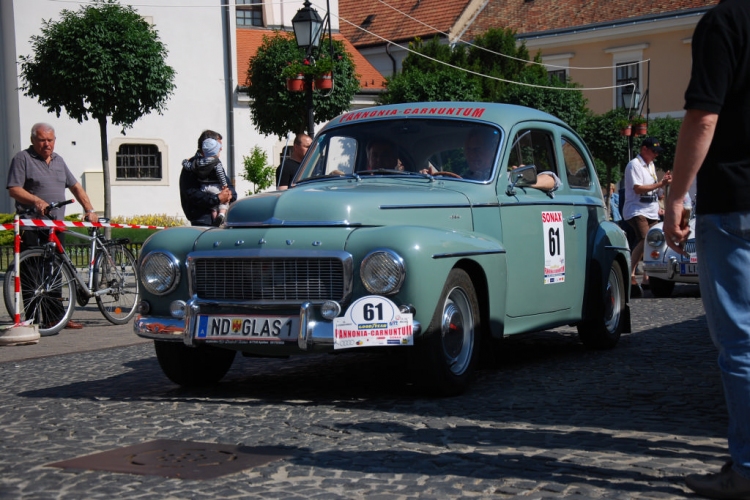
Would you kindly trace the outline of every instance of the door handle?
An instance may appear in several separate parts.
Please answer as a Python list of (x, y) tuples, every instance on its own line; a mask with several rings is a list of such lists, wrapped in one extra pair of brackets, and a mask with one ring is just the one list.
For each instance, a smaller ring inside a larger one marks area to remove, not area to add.
[(581, 218), (583, 216), (580, 214), (573, 214), (568, 217), (568, 222), (570, 225), (574, 225), (576, 220)]

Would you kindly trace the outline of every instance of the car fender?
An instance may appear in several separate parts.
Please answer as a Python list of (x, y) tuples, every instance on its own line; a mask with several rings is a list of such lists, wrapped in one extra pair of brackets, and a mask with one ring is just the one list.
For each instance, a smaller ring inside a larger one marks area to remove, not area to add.
[[(621, 265), (624, 274), (623, 278), (626, 297), (630, 297), (630, 285), (631, 253), (625, 232), (615, 223), (611, 221), (602, 221), (593, 236), (594, 241), (590, 246), (592, 253), (589, 260), (587, 287), (584, 297), (584, 304), (589, 305), (599, 298), (605, 288), (608, 278), (608, 274), (613, 262), (617, 260)], [(629, 301), (627, 301), (624, 313), (624, 333), (631, 332)], [(585, 306), (583, 315), (587, 314)]]
[[(202, 227), (174, 227), (162, 230), (151, 235), (144, 243), (139, 254), (139, 265), (146, 256), (156, 250), (172, 254), (177, 261), (180, 268), (181, 279), (177, 287), (169, 295), (175, 298), (188, 299), (189, 295), (188, 284), (185, 275), (187, 254), (192, 251), (198, 238), (210, 228)], [(142, 298), (149, 301), (153, 304), (161, 304), (166, 310), (155, 309), (151, 312), (158, 314), (168, 314), (168, 301), (162, 296), (157, 297), (149, 293), (145, 288), (141, 287)], [(158, 300), (149, 300), (154, 298)]]
[(493, 334), (501, 335), (505, 300), (507, 273), (505, 249), (501, 242), (472, 233), (419, 226), (392, 226), (373, 228), (362, 228), (352, 232), (347, 241), (346, 250), (353, 255), (355, 264), (354, 275), (354, 297), (369, 294), (362, 283), (360, 276), (360, 265), (364, 257), (374, 250), (387, 248), (395, 252), (403, 259), (405, 268), (405, 280), (399, 292), (389, 298), (399, 305), (410, 304), (416, 309), (415, 317), (425, 328), (430, 324), (449, 272), (455, 267), (467, 269), (479, 296), (483, 317), (492, 328)]

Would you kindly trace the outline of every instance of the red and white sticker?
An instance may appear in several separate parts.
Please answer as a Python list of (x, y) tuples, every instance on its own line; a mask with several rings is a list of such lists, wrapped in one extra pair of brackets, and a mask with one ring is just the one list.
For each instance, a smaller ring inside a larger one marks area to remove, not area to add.
[(343, 349), (361, 347), (384, 346), (398, 346), (413, 345), (413, 318), (411, 313), (402, 313), (394, 303), (388, 299), (380, 296), (367, 296), (359, 299), (350, 305), (344, 316), (334, 319), (334, 349)]
[(563, 220), (562, 212), (558, 211), (550, 211), (548, 212), (542, 212), (542, 217), (544, 240), (544, 254), (545, 258), (544, 267), (544, 284), (561, 283), (565, 281), (565, 246)]

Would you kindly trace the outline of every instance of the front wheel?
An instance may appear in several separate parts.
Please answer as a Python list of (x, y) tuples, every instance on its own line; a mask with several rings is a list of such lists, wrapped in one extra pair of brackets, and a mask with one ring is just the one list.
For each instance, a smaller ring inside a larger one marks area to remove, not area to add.
[[(70, 319), (74, 311), (76, 296), (75, 278), (63, 264), (60, 258), (44, 248), (33, 248), (24, 251), (19, 255), (21, 300), (20, 319), (23, 323), (29, 320), (38, 325), (40, 336), (51, 336), (60, 332)], [(15, 262), (12, 262), (4, 277), (4, 300), (11, 319), (15, 318), (16, 309), (15, 302)]]
[(97, 306), (106, 319), (115, 324), (127, 324), (136, 312), (139, 298), (139, 281), (135, 257), (124, 245), (112, 245), (107, 248), (108, 253), (100, 252), (97, 258), (94, 269), (94, 291), (107, 290), (104, 294), (96, 295)]
[(442, 396), (453, 396), (463, 393), (468, 387), (478, 362), (479, 343), (481, 335), (479, 303), (473, 284), (467, 273), (460, 269), (453, 269), (449, 274), (440, 297), (440, 301), (427, 331), (416, 347), (418, 358), (415, 368), (419, 370), (416, 374), (419, 383), (431, 393)]
[(613, 261), (604, 290), (600, 290), (599, 280), (593, 280), (590, 284), (590, 309), (585, 320), (578, 325), (579, 336), (584, 345), (591, 348), (600, 349), (613, 348), (618, 342), (622, 332), (625, 313), (625, 283), (622, 268), (617, 261)]
[(232, 365), (236, 352), (232, 350), (203, 345), (195, 347), (190, 347), (181, 342), (167, 341), (154, 341), (156, 355), (160, 366), (165, 375), (173, 382), (184, 387), (192, 387), (217, 383), (222, 379)]

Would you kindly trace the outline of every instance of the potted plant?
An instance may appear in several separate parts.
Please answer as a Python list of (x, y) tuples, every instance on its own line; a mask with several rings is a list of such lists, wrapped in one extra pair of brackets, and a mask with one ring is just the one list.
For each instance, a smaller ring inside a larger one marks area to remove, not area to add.
[(315, 87), (322, 90), (331, 89), (333, 85), (332, 75), (333, 71), (333, 60), (329, 57), (322, 57), (314, 63), (314, 69)]
[(633, 135), (643, 135), (643, 136), (647, 135), (647, 126), (646, 119), (641, 116), (636, 116), (631, 119), (631, 123), (633, 128)]
[(281, 76), (286, 78), (286, 85), (288, 90), (294, 92), (302, 92), (305, 88), (305, 76), (309, 71), (309, 61), (306, 66), (302, 61), (299, 61), (288, 62), (286, 67), (282, 69)]
[(625, 119), (619, 119), (621, 120), (617, 120), (615, 124), (616, 128), (620, 130), (621, 135), (626, 136), (630, 136), (632, 130), (631, 125), (629, 121)]

